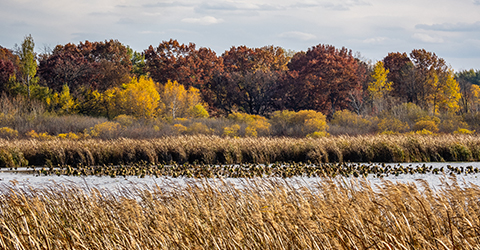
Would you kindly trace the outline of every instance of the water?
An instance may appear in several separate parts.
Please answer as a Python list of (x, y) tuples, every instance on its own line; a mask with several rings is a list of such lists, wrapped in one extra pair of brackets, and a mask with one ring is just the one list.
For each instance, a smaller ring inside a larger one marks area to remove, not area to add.
[[(199, 179), (179, 177), (181, 178), (164, 177), (166, 176), (156, 178), (149, 176), (142, 178), (136, 176), (118, 177), (113, 178), (108, 176), (58, 176), (54, 175), (44, 176), (37, 176), (33, 174), (22, 171), (17, 172), (8, 170), (0, 171), (0, 185), (16, 185), (22, 187), (32, 187), (36, 188), (59, 185), (74, 185), (82, 187), (88, 190), (93, 187), (108, 190), (113, 192), (132, 187), (153, 187), (158, 186), (162, 188), (166, 188), (180, 186), (184, 186), (188, 184), (199, 182)], [(371, 174), (365, 179), (374, 185), (379, 184), (386, 180), (394, 182), (419, 184), (421, 179), (427, 182), (431, 188), (436, 189), (442, 188), (442, 184), (451, 183), (456, 180), (462, 187), (474, 185), (480, 185), (480, 173), (474, 174), (446, 175), (442, 174), (416, 174), (389, 175), (379, 178)], [(475, 168), (480, 168), (480, 162), (451, 162), (449, 163), (401, 163), (400, 165), (405, 166), (419, 167), (424, 165), (428, 167), (440, 168), (442, 167), (447, 168), (448, 164), (452, 167), (464, 167), (471, 166)], [(294, 177), (283, 179), (293, 185), (312, 185), (322, 180), (322, 178)], [(240, 186), (249, 182), (244, 179), (240, 178), (223, 178), (222, 181), (228, 182)], [(346, 179), (352, 179), (356, 177), (336, 177), (336, 181), (342, 181)], [(218, 179), (210, 179), (206, 181), (213, 182), (220, 181)], [(397, 163), (386, 164), (388, 166), (398, 165)]]

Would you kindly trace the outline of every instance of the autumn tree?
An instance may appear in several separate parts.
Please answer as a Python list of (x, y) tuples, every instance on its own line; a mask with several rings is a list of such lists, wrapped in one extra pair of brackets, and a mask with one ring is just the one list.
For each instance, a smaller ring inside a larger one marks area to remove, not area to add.
[(331, 117), (337, 110), (350, 108), (350, 100), (347, 94), (353, 89), (359, 87), (360, 84), (357, 72), (358, 68), (358, 62), (352, 55), (351, 51), (345, 48), (337, 49), (333, 46), (327, 45), (318, 45), (311, 48), (306, 52), (300, 52), (296, 54), (288, 65), (289, 69), (290, 89), (286, 96), (288, 99), (288, 107), (295, 110), (310, 109), (316, 110), (326, 114)]
[(95, 83), (93, 87), (100, 90), (105, 90), (115, 86), (119, 86), (123, 83), (129, 80), (130, 72), (132, 67), (131, 56), (128, 48), (117, 40), (110, 39), (103, 42), (88, 42), (90, 41), (81, 42), (77, 47), (87, 61), (95, 66)]
[(200, 94), (199, 90), (191, 86), (187, 89), (176, 81), (168, 81), (163, 87), (160, 93), (160, 99), (164, 108), (164, 116), (169, 120), (174, 120), (177, 118), (200, 117), (208, 117), (208, 114), (204, 108), (204, 104)]
[(462, 113), (467, 113), (471, 111), (471, 107), (470, 104), (472, 103), (473, 93), (471, 90), (474, 84), (475, 85), (480, 85), (480, 70), (474, 71), (476, 70), (470, 69), (471, 70), (466, 70), (456, 73), (455, 78), (457, 81), (460, 87), (460, 92), (462, 96), (460, 100), (461, 108)]
[(57, 45), (51, 54), (40, 61), (39, 73), (43, 83), (57, 91), (61, 89), (64, 84), (68, 85), (74, 94), (79, 88), (84, 87), (104, 91), (109, 88), (119, 86), (123, 83), (128, 81), (132, 63), (128, 48), (115, 39), (103, 42), (92, 42), (86, 41), (77, 45), (71, 43), (64, 45)]
[(368, 87), (368, 91), (373, 102), (375, 108), (377, 112), (381, 112), (385, 107), (387, 99), (388, 94), (392, 91), (393, 82), (388, 81), (387, 76), (390, 70), (385, 69), (383, 61), (378, 61), (375, 65), (374, 70), (372, 74), (373, 81), (369, 83)]
[(170, 80), (180, 82), (188, 88), (191, 86), (199, 89), (206, 98), (209, 94), (208, 89), (205, 88), (206, 83), (212, 78), (215, 73), (223, 70), (222, 58), (216, 56), (215, 52), (207, 48), (203, 48), (196, 49), (195, 43), (181, 44), (176, 40), (172, 40), (162, 42), (156, 47), (151, 46), (144, 52), (145, 58), (146, 70), (154, 80), (161, 83), (165, 83)]
[(78, 48), (73, 44), (68, 44), (64, 46), (60, 45), (56, 46), (51, 55), (50, 55), (40, 62), (38, 71), (39, 73), (41, 83), (58, 92), (62, 90), (63, 86), (67, 85), (72, 92), (76, 93), (78, 89), (84, 86), (90, 86), (95, 85), (96, 66), (88, 61)]
[(226, 71), (231, 72), (245, 73), (248, 72), (254, 72), (258, 70), (281, 71), (285, 71), (288, 69), (287, 65), (290, 59), (285, 50), (280, 47), (270, 46), (266, 46), (259, 48), (251, 48), (244, 46), (239, 46), (237, 47), (233, 47), (229, 50), (225, 52), (222, 56)]
[(35, 44), (32, 36), (28, 34), (24, 39), (20, 47), (17, 48), (17, 53), (19, 57), (20, 61), (20, 69), (22, 78), (22, 82), (27, 86), (28, 97), (30, 98), (30, 85), (32, 81), (36, 74), (37, 70), (36, 54), (34, 51)]
[(274, 110), (278, 104), (278, 100), (282, 97), (280, 83), (287, 68), (287, 64), (290, 58), (282, 47), (267, 46), (260, 48), (249, 48), (245, 46), (239, 46), (233, 47), (222, 55), (225, 71), (217, 73), (208, 84), (212, 94), (212, 98), (205, 100), (213, 106), (218, 108), (227, 113), (238, 111), (254, 114), (263, 115)]
[(139, 78), (133, 77), (129, 79), (131, 80), (120, 87), (114, 87), (107, 90), (102, 93), (96, 91), (92, 93), (98, 103), (102, 103), (101, 107), (105, 115), (110, 118), (120, 115), (127, 115), (139, 118), (151, 119), (156, 117), (161, 112), (160, 99), (160, 94), (158, 93), (156, 83), (150, 78), (143, 76)]
[(10, 81), (11, 78), (14, 77), (15, 73), (15, 71), (13, 63), (11, 61), (5, 60), (0, 59), (0, 92), (4, 92), (8, 90), (8, 85)]
[(445, 84), (449, 74), (449, 70), (444, 59), (438, 57), (435, 53), (427, 51), (423, 49), (417, 49), (410, 52), (410, 57), (415, 67), (415, 83), (417, 87), (415, 90), (416, 94), (416, 100), (417, 104), (424, 108), (436, 109), (431, 107), (431, 106), (436, 104), (434, 97), (437, 95), (436, 92), (441, 91), (443, 85)]
[(414, 66), (407, 54), (408, 53), (404, 53), (397, 52), (395, 53), (389, 53), (383, 60), (384, 66), (389, 72), (387, 76), (389, 81), (393, 83), (392, 87), (391, 96), (398, 98), (402, 102), (415, 102), (416, 98), (416, 86), (413, 74), (414, 70), (413, 71)]

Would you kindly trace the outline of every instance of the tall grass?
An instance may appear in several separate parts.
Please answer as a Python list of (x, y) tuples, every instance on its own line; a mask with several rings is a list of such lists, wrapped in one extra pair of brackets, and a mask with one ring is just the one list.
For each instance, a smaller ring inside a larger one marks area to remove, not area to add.
[(176, 162), (180, 164), (187, 163), (224, 164), (245, 163), (304, 162), (318, 163), (323, 162), (418, 162), (441, 161), (480, 161), (480, 137), (469, 135), (426, 136), (414, 135), (384, 135), (351, 137), (347, 136), (329, 137), (315, 139), (309, 138), (302, 139), (288, 138), (225, 138), (214, 136), (195, 135), (197, 136), (176, 136), (142, 140), (128, 139), (101, 140), (97, 139), (73, 140), (63, 139), (41, 140), (30, 139), (10, 140), (0, 139), (0, 167), (14, 167), (28, 164), (37, 166), (50, 165), (79, 165), (126, 164), (143, 162), (157, 164)]
[(309, 186), (301, 183), (293, 184), (280, 179), (254, 179), (246, 182), (240, 187), (224, 182), (192, 182), (185, 186), (173, 186), (139, 187), (132, 189), (124, 189), (118, 194), (93, 188), (87, 191), (77, 186), (54, 186), (38, 188), (9, 185), (2, 187), (0, 193), (0, 248), (5, 249), (478, 249), (480, 245), (480, 201), (480, 187), (474, 185), (464, 188), (455, 183), (437, 191), (430, 189), (426, 183), (420, 183), (421, 188), (411, 184), (396, 184), (386, 181), (375, 188), (365, 181), (336, 181), (325, 179)]

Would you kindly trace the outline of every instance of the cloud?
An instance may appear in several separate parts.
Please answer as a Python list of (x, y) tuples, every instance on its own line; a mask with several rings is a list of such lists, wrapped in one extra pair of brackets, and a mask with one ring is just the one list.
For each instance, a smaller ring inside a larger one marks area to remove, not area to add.
[(417, 33), (415, 33), (412, 37), (423, 42), (430, 43), (442, 43), (445, 41), (442, 38), (436, 37), (431, 36), (427, 34)]
[(375, 38), (371, 38), (363, 40), (362, 42), (368, 44), (380, 44), (386, 41), (387, 40), (389, 39), (385, 37), (373, 37)]
[(265, 4), (259, 4), (240, 2), (231, 2), (220, 1), (216, 2), (204, 2), (199, 5), (195, 8), (196, 10), (213, 11), (264, 11), (284, 9), (283, 7), (275, 5)]
[(185, 3), (184, 3), (180, 1), (173, 1), (171, 2), (159, 2), (147, 4), (142, 5), (142, 7), (153, 8), (159, 8), (176, 7), (190, 7), (193, 5)]
[(280, 34), (279, 37), (284, 38), (295, 39), (305, 41), (312, 40), (316, 38), (316, 36), (312, 34), (308, 33), (301, 32), (297, 31), (293, 31), (289, 32), (285, 32)]
[(215, 24), (223, 22), (223, 20), (222, 19), (218, 19), (214, 17), (210, 16), (204, 16), (206, 17), (198, 18), (185, 18), (181, 20), (182, 22), (189, 23), (199, 24), (204, 25), (208, 25)]
[(466, 32), (473, 31), (479, 31), (480, 29), (480, 22), (477, 22), (473, 23), (446, 23), (429, 25), (423, 24), (419, 24), (414, 27), (418, 29), (428, 30), (441, 31), (457, 32), (461, 32), (468, 31)]
[(476, 5), (480, 5), (480, 0), (475, 0), (472, 2)]

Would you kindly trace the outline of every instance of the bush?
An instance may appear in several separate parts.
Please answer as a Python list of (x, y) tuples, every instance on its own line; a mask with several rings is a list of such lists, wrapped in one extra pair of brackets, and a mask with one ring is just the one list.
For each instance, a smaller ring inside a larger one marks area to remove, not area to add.
[(208, 127), (208, 126), (202, 123), (198, 122), (194, 122), (189, 126), (187, 130), (188, 134), (199, 134), (208, 135), (213, 134), (214, 130), (209, 128)]
[(88, 134), (92, 136), (93, 137), (105, 139), (109, 139), (119, 137), (121, 127), (120, 123), (107, 121), (96, 125), (92, 128), (90, 128), (90, 130)]
[(257, 115), (249, 115), (251, 114), (240, 113), (234, 112), (228, 116), (228, 119), (234, 120), (234, 121), (247, 124), (247, 127), (245, 129), (245, 136), (253, 137), (257, 137), (258, 135), (265, 136), (269, 135), (271, 125), (265, 117)]
[(347, 134), (351, 135), (360, 134), (364, 134), (372, 131), (374, 126), (371, 120), (366, 119), (359, 115), (348, 110), (341, 110), (343, 111), (338, 111), (333, 115), (333, 119), (330, 122), (330, 128), (328, 132), (338, 134)]
[(32, 130), (26, 133), (27, 138), (28, 137), (41, 140), (50, 140), (55, 138), (55, 137), (50, 135), (46, 132), (40, 133), (38, 133), (33, 130)]
[(325, 132), (328, 128), (326, 121), (326, 116), (319, 112), (312, 110), (304, 110), (296, 112), (292, 111), (285, 110), (283, 111), (278, 111), (274, 112), (271, 121), (273, 125), (274, 135), (287, 136), (292, 136), (303, 137), (309, 134), (316, 132)]
[(409, 126), (410, 127), (412, 127), (416, 122), (420, 118), (428, 115), (427, 112), (415, 104), (413, 103), (403, 103), (391, 109), (389, 116), (391, 115), (400, 121), (404, 123), (406, 122)]
[(132, 125), (136, 120), (136, 118), (132, 116), (126, 115), (117, 115), (113, 120), (118, 123), (125, 127), (128, 127)]
[(4, 127), (0, 128), (0, 137), (3, 138), (8, 138), (6, 139), (14, 138), (18, 137), (18, 131), (14, 129), (12, 129), (8, 127)]
[(439, 125), (439, 130), (440, 132), (449, 133), (453, 133), (453, 132), (458, 130), (459, 129), (468, 129), (469, 127), (467, 123), (463, 121), (463, 117), (461, 116), (453, 115), (449, 115), (441, 118), (442, 121)]
[(238, 133), (240, 129), (240, 125), (236, 124), (234, 124), (234, 125), (226, 127), (224, 127), (224, 129), (223, 136), (230, 137), (238, 137), (239, 135)]
[(413, 130), (418, 131), (425, 129), (435, 133), (439, 131), (438, 126), (439, 122), (440, 124), (440, 120), (438, 117), (430, 116), (424, 116), (416, 121), (415, 125), (413, 126)]
[(384, 118), (379, 122), (378, 127), (379, 131), (383, 132), (387, 132), (388, 131), (396, 133), (400, 132), (404, 132), (408, 130), (409, 128), (409, 126), (407, 122), (403, 122), (395, 118)]
[(474, 134), (475, 132), (475, 130), (472, 131), (467, 129), (463, 129), (459, 128), (459, 129), (453, 132), (453, 134)]

